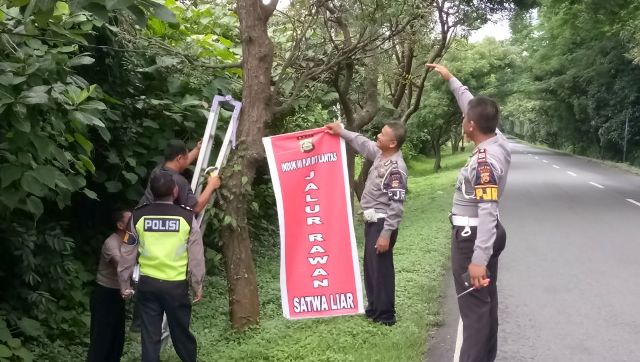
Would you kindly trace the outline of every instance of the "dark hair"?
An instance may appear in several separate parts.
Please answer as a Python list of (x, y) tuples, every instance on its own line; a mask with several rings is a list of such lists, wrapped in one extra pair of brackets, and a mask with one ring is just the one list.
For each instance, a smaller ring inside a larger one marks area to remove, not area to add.
[(405, 141), (406, 137), (406, 129), (403, 123), (399, 121), (391, 121), (384, 124), (387, 126), (391, 129), (394, 135), (397, 144), (396, 149), (400, 149)]
[(497, 127), (499, 119), (499, 108), (496, 102), (488, 97), (478, 96), (468, 102), (467, 116), (470, 121), (473, 121), (482, 134), (494, 134)]
[(120, 222), (123, 222), (124, 216), (130, 210), (120, 209), (122, 210), (115, 211), (112, 215), (112, 222), (111, 226), (114, 230), (118, 230), (118, 225), (116, 225)]
[(184, 142), (180, 140), (173, 140), (169, 141), (165, 149), (164, 158), (165, 158), (165, 162), (174, 160), (179, 156), (187, 154), (188, 152), (187, 148)]
[(151, 177), (149, 185), (151, 191), (156, 201), (167, 198), (172, 195), (174, 189), (176, 185), (175, 181), (171, 173), (164, 171), (155, 172)]

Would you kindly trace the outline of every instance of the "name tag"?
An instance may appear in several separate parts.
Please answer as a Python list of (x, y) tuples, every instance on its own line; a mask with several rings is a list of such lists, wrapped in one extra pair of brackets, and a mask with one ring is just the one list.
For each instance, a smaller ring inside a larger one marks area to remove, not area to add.
[(144, 221), (143, 228), (145, 232), (176, 232), (180, 231), (180, 219), (176, 218), (145, 218)]

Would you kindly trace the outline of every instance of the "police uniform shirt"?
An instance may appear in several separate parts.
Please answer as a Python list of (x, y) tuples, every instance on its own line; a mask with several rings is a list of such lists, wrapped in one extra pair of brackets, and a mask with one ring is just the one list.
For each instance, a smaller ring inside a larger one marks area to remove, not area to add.
[(131, 219), (129, 230), (134, 235), (138, 242), (133, 245), (121, 244), (122, 261), (118, 267), (120, 289), (125, 290), (129, 288), (132, 274), (138, 252), (140, 253), (139, 261), (141, 274), (158, 279), (176, 281), (189, 279), (192, 288), (197, 291), (202, 287), (205, 271), (204, 249), (199, 224), (192, 210), (174, 204), (170, 202), (156, 202), (136, 208), (133, 212)]
[[(194, 208), (197, 204), (198, 200), (184, 176), (172, 169), (164, 167), (164, 165), (160, 165), (153, 169), (149, 178), (149, 181), (156, 172), (167, 172), (171, 174), (178, 188), (178, 194), (174, 202), (176, 205), (184, 205), (190, 208)], [(154, 202), (154, 198), (149, 186), (148, 184), (143, 196), (138, 205), (139, 206)]]
[[(479, 222), (472, 260), (473, 264), (486, 265), (491, 257), (496, 234), (496, 226), (498, 218), (498, 203), (505, 189), (511, 158), (511, 153), (508, 141), (500, 131), (496, 129), (496, 135), (476, 146), (467, 164), (461, 169), (457, 181), (453, 201), (452, 214), (479, 218)], [(462, 112), (466, 113), (469, 101), (474, 97), (469, 91), (458, 79), (453, 77), (449, 81), (449, 86), (455, 97)]]
[(117, 233), (112, 233), (104, 242), (101, 250), (98, 268), (96, 278), (96, 282), (101, 285), (108, 288), (119, 289), (117, 270), (115, 266), (119, 263), (120, 257), (120, 244), (122, 243), (122, 239)]
[(357, 152), (373, 163), (367, 177), (360, 203), (362, 210), (375, 209), (377, 213), (386, 215), (384, 226), (381, 236), (389, 238), (393, 230), (398, 229), (402, 216), (404, 208), (403, 204), (406, 197), (406, 188), (408, 176), (407, 168), (402, 156), (402, 152), (398, 151), (388, 158), (384, 159), (381, 150), (377, 147), (376, 143), (357, 133), (346, 130), (342, 130), (340, 134)]

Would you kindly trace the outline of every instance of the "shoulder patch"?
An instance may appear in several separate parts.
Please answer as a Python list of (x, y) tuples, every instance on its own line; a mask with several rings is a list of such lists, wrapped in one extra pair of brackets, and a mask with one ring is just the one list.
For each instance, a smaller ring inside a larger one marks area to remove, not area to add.
[(184, 205), (177, 205), (184, 209), (189, 211), (193, 212), (193, 209), (191, 207)]
[(396, 168), (389, 171), (386, 177), (383, 181), (382, 190), (387, 192), (389, 197), (389, 201), (404, 201), (406, 196), (406, 179), (405, 175), (402, 171)]

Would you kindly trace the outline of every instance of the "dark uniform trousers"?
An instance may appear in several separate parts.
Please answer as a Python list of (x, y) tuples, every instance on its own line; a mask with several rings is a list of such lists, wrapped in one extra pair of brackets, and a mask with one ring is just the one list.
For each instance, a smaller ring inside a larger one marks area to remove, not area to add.
[(195, 362), (197, 355), (197, 343), (195, 337), (190, 331), (191, 309), (192, 305), (189, 298), (187, 281), (165, 281), (141, 275), (138, 285), (137, 294), (138, 311), (140, 317), (142, 341), (142, 362), (158, 362), (160, 353), (163, 313), (166, 313), (169, 328), (175, 351), (183, 362)]
[(90, 301), (91, 322), (90, 327), (90, 345), (87, 360), (89, 362), (116, 362), (120, 361), (123, 350), (125, 333), (125, 303), (120, 294), (120, 290), (106, 287), (96, 283), (96, 286), (92, 293)]
[(380, 254), (376, 253), (375, 245), (384, 227), (385, 218), (381, 218), (376, 222), (365, 223), (364, 277), (365, 287), (368, 303), (366, 310), (365, 309), (366, 316), (374, 321), (386, 324), (393, 324), (396, 322), (395, 313), (395, 276), (393, 260), (393, 248), (396, 242), (398, 230), (394, 230), (391, 234), (389, 248), (387, 252)]
[[(459, 311), (463, 322), (463, 341), (460, 353), (460, 362), (490, 362), (495, 360), (497, 352), (498, 314), (498, 296), (497, 291), (498, 269), (498, 259), (506, 244), (506, 232), (499, 220), (496, 227), (497, 232), (493, 248), (493, 253), (487, 265), (490, 282), (489, 286), (470, 292), (458, 298)], [(473, 254), (477, 231), (477, 227), (471, 227), (471, 233), (467, 236), (462, 235), (465, 226), (452, 226), (451, 258), (452, 269), (456, 293), (460, 294), (468, 289), (462, 279), (462, 275), (467, 272)]]

